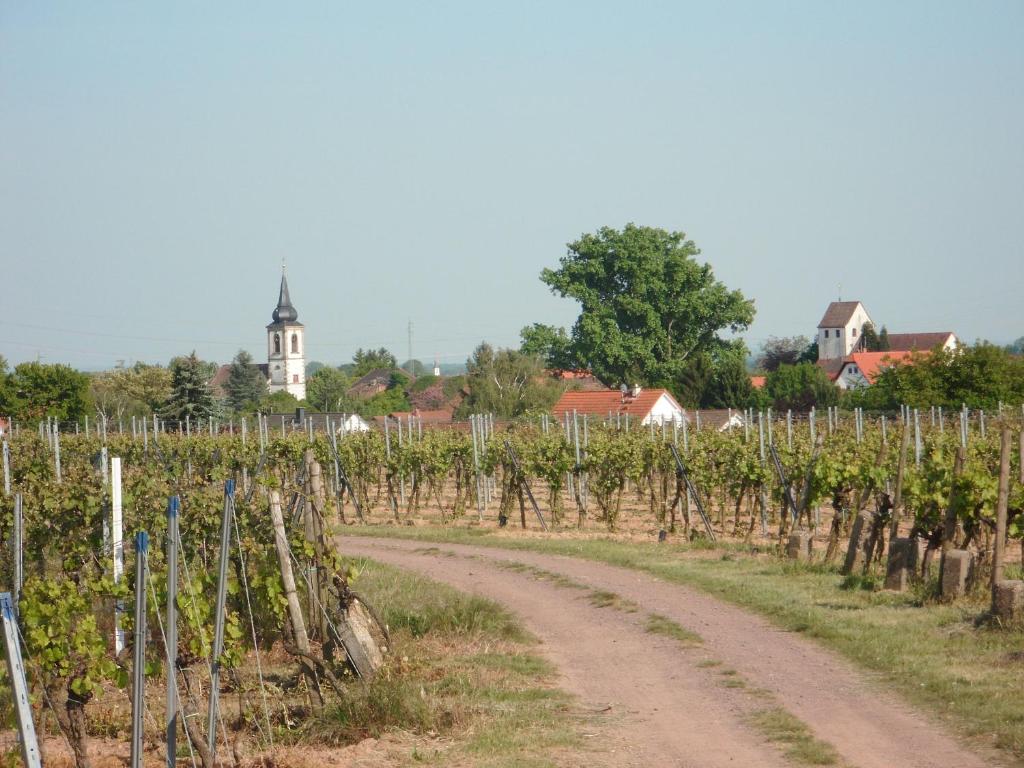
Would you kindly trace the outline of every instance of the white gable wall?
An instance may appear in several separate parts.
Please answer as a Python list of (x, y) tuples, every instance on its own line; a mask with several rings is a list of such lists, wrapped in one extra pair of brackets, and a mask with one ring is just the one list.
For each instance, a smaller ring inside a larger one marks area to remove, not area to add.
[(838, 387), (845, 390), (863, 388), (869, 386), (869, 382), (854, 362), (847, 362), (841, 370), (835, 382)]
[(674, 421), (682, 422), (684, 417), (682, 409), (670, 398), (668, 394), (663, 393), (655, 403), (648, 414), (644, 418), (641, 423), (646, 426), (652, 422), (659, 425), (663, 423), (670, 423)]

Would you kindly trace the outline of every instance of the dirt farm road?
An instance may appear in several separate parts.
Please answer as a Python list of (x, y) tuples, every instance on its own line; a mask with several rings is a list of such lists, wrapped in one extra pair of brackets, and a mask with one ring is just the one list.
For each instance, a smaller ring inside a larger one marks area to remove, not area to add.
[[(579, 698), (581, 706), (604, 721), (592, 765), (661, 767), (786, 766), (787, 759), (748, 723), (754, 712), (780, 706), (809, 726), (816, 737), (834, 746), (843, 764), (860, 768), (925, 768), (948, 765), (970, 768), (998, 765), (992, 758), (967, 750), (929, 719), (886, 693), (850, 663), (800, 635), (778, 629), (764, 619), (685, 586), (665, 582), (647, 574), (578, 558), (455, 544), (435, 544), (397, 539), (344, 537), (338, 540), (343, 554), (372, 559), (411, 570), (465, 591), (495, 600), (514, 612), (541, 641), (541, 652), (559, 669), (561, 687)], [(673, 638), (645, 631), (649, 614), (659, 614), (700, 635), (703, 642), (688, 648)], [(623, 599), (626, 610), (594, 604), (591, 591), (611, 592)], [(539, 571), (562, 575), (587, 591), (561, 584)]]

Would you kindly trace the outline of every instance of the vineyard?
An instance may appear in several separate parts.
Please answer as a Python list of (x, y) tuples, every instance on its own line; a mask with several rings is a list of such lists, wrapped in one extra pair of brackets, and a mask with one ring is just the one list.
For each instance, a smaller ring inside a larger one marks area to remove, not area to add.
[[(933, 578), (933, 553), (953, 548), (973, 552), (972, 584), (982, 584), (1001, 562), (998, 507), (1004, 504), (1007, 539), (1024, 543), (1024, 440), (1016, 414), (990, 420), (963, 412), (952, 423), (909, 412), (889, 421), (829, 411), (827, 422), (746, 414), (741, 426), (720, 430), (678, 424), (638, 426), (576, 417), (560, 425), (546, 420), (498, 425), (481, 416), (467, 429), (415, 429), (326, 434), (309, 431), (241, 433), (59, 434), (55, 429), (23, 430), (5, 443), (0, 535), (6, 546), (0, 573), (13, 598), (35, 723), (65, 737), (78, 765), (88, 765), (86, 745), (96, 734), (132, 742), (133, 755), (184, 736), (182, 748), (195, 764), (210, 767), (229, 756), (239, 733), (263, 747), (296, 733), (330, 701), (343, 700), (360, 678), (372, 678), (386, 658), (391, 640), (375, 606), (360, 598), (357, 574), (336, 553), (331, 534), (346, 525), (423, 523), (546, 530), (552, 537), (578, 531), (639, 537), (738, 541), (783, 555), (793, 533), (811, 534), (820, 544), (811, 557), (866, 574), (885, 571), (890, 544), (897, 538), (920, 540), (923, 551), (910, 570), (916, 582)], [(125, 691), (133, 706), (114, 717), (94, 718), (91, 704), (112, 689)], [(271, 682), (267, 669), (275, 664), (292, 670)], [(7, 727), (13, 727), (17, 712), (3, 710)], [(1015, 469), (1001, 490), (1006, 464)], [(1019, 435), (1007, 449), (1005, 433)], [(850, 536), (859, 536), (853, 559)], [(145, 634), (133, 617), (145, 617)]]

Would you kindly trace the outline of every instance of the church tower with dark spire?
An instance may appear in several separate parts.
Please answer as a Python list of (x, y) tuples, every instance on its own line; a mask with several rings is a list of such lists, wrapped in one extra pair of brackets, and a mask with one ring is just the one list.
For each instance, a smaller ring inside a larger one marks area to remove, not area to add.
[(282, 272), (278, 303), (272, 314), (273, 322), (267, 326), (268, 342), (268, 362), (269, 388), (270, 392), (286, 391), (302, 401), (306, 397), (304, 326), (298, 322), (298, 313), (291, 301), (284, 266)]

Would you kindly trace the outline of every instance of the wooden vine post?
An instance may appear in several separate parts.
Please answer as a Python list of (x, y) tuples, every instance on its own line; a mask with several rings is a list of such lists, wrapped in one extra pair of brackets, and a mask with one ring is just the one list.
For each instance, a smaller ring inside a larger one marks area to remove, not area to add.
[(991, 586), (994, 600), (996, 586), (1003, 580), (1008, 508), (1010, 465), (1010, 430), (1008, 426), (1004, 425), (1001, 430), (1000, 451), (1000, 465), (998, 483), (996, 526), (991, 582)]
[(280, 566), (294, 645), (300, 655), (299, 662), (300, 670), (307, 678), (311, 696), (315, 708), (321, 708), (324, 703), (317, 682), (315, 671), (307, 657), (310, 656), (310, 644), (302, 611), (297, 592), (290, 556), (290, 549), (282, 513), (280, 491), (273, 489), (269, 492), (271, 521), (274, 531), (275, 546)]

